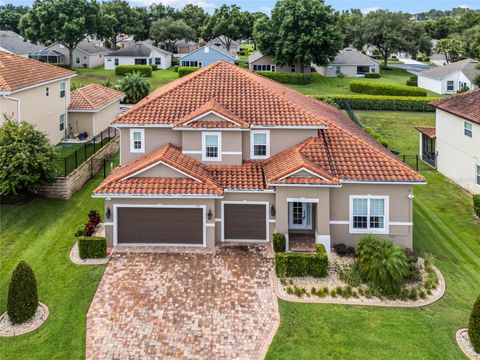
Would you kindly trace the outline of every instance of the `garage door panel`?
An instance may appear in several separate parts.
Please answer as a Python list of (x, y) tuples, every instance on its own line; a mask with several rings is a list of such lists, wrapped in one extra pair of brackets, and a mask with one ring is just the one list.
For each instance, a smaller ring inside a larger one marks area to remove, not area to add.
[(118, 244), (125, 244), (143, 243), (147, 244), (160, 244), (203, 245), (203, 211), (199, 208), (118, 208), (117, 222), (118, 226)]
[(266, 240), (266, 206), (257, 204), (224, 204), (224, 236), (225, 240)]

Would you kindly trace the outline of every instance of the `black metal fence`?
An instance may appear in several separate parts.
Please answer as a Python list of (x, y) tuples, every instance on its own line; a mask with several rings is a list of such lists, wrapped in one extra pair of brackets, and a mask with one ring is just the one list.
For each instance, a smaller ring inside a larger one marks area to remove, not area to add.
[(435, 159), (430, 158), (432, 157), (422, 159), (421, 155), (417, 154), (412, 155), (402, 154), (401, 154), (397, 156), (405, 163), (409, 166), (417, 171), (429, 171), (436, 170), (435, 165)]
[(360, 122), (359, 122), (348, 101), (343, 101), (343, 107), (350, 119), (357, 125), (361, 128), (363, 128), (363, 127)]
[(89, 158), (101, 149), (114, 138), (118, 135), (118, 129), (109, 127), (91, 139), (83, 143), (73, 143), (70, 145), (76, 149), (64, 157), (62, 157), (57, 159), (57, 168), (59, 176), (67, 176), (74, 170), (77, 168)]
[(101, 163), (99, 169), (97, 173), (92, 176), (95, 178), (105, 178), (111, 173), (114, 168), (120, 165), (120, 163), (119, 152), (112, 157), (103, 159), (104, 160), (94, 160)]

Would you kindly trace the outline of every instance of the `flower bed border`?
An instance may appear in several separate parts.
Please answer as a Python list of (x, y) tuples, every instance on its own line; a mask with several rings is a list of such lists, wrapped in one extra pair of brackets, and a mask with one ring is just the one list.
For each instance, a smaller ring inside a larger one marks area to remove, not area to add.
[[(0, 332), (0, 337), (11, 337), (23, 335), (34, 331), (43, 325), (49, 316), (49, 310), (48, 306), (43, 303), (39, 302), (34, 318), (38, 311), (43, 311), (43, 316), (39, 319), (33, 322), (32, 323), (31, 319), (22, 324), (16, 325), (10, 325), (12, 328), (16, 327), (20, 329), (17, 331), (12, 330), (5, 332)], [(0, 323), (7, 321), (8, 317), (7, 311), (0, 316)]]
[(77, 240), (72, 248), (69, 254), (70, 261), (75, 264), (78, 265), (103, 265), (108, 263), (110, 259), (110, 255), (108, 254), (107, 253), (107, 257), (100, 259), (81, 259), (79, 255), (78, 242)]
[(466, 328), (461, 328), (463, 329), (459, 329), (456, 333), (456, 341), (458, 345), (462, 351), (469, 359), (474, 360), (480, 360), (480, 354), (475, 352), (471, 343), (469, 339), (468, 333), (468, 329)]

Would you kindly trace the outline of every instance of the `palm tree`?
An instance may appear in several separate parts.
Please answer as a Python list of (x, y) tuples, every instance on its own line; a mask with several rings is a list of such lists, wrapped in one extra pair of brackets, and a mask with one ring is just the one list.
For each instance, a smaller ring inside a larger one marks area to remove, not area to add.
[(117, 89), (125, 93), (125, 97), (124, 101), (127, 103), (136, 103), (148, 95), (150, 86), (149, 82), (145, 80), (143, 74), (140, 72), (133, 72), (131, 73), (127, 73), (124, 78), (120, 79), (117, 83)]

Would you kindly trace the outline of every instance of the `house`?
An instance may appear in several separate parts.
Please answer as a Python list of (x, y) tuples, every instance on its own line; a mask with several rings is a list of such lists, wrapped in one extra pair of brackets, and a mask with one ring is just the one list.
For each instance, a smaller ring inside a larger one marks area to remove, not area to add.
[(185, 54), (187, 54), (193, 51), (197, 48), (197, 44), (193, 41), (188, 41), (184, 39), (180, 40), (175, 43), (175, 51), (174, 55), (178, 55), (181, 56)]
[(206, 45), (192, 52), (181, 57), (179, 61), (180, 66), (193, 67), (205, 67), (218, 61), (225, 61), (234, 64), (235, 62), (235, 55), (221, 48), (214, 45)]
[(5, 30), (0, 32), (0, 51), (10, 52), (17, 55), (28, 58), (30, 53), (41, 49), (45, 46), (41, 45), (32, 44), (29, 40), (24, 40), (23, 37), (12, 31)]
[(159, 88), (112, 123), (120, 130), (120, 164), (94, 191), (94, 197), (105, 199), (105, 228), (108, 246), (143, 245), (171, 246), (213, 249), (216, 245), (232, 243), (268, 243), (274, 232), (286, 233), (288, 249), (313, 249), (315, 243), (323, 243), (329, 251), (331, 243), (354, 245), (360, 235), (372, 233), (392, 237), (395, 242), (412, 249), (413, 214), (413, 184), (424, 184), (424, 178), (402, 162), (365, 133), (340, 110), (299, 93), (288, 87), (222, 60)]
[(65, 56), (61, 53), (52, 49), (44, 48), (43, 48), (36, 51), (30, 53), (28, 57), (31, 59), (43, 62), (54, 64), (65, 64)]
[(478, 60), (467, 59), (426, 70), (418, 73), (418, 87), (440, 94), (452, 94), (465, 87), (472, 89), (476, 87), (473, 82), (478, 75), (480, 75), (480, 70), (476, 68), (479, 64)]
[(90, 84), (71, 92), (71, 101), (68, 107), (68, 116), (69, 132), (76, 137), (80, 134), (85, 134), (85, 137), (95, 136), (108, 128), (113, 120), (120, 115), (120, 101), (124, 98), (125, 94), (119, 91), (96, 84)]
[[(281, 66), (276, 64), (272, 57), (268, 55), (264, 55), (260, 52), (256, 52), (249, 56), (248, 59), (249, 69), (252, 71), (261, 71), (284, 72), (302, 72), (302, 64), (284, 65)], [(310, 65), (303, 65), (303, 71), (306, 75), (311, 73), (311, 69)]]
[(33, 60), (14, 54), (0, 51), (0, 114), (1, 112), (0, 125), (4, 120), (4, 115), (18, 121), (26, 121), (35, 125), (37, 129), (46, 133), (51, 144), (58, 144), (67, 134), (67, 110), (70, 103), (70, 79), (77, 74), (70, 70)]
[(380, 72), (380, 62), (377, 60), (372, 58), (353, 48), (345, 48), (339, 52), (332, 62), (331, 62), (325, 67), (319, 67), (320, 73), (327, 77), (336, 77), (338, 72), (342, 73), (347, 77), (363, 77), (365, 73)]
[[(104, 56), (112, 51), (102, 46), (98, 42), (83, 40), (85, 41), (80, 42), (77, 46), (73, 51), (73, 66), (77, 68), (95, 68), (103, 65), (104, 61)], [(70, 62), (69, 50), (63, 45), (59, 43), (55, 43), (45, 48), (44, 50), (52, 50), (63, 55), (62, 61), (56, 61), (62, 63), (69, 64)]]
[(430, 62), (438, 66), (442, 66), (447, 64), (447, 61), (445, 57), (445, 54), (435, 53), (430, 56)]
[(240, 50), (240, 45), (237, 41), (231, 40), (230, 44), (230, 48), (228, 50), (225, 44), (227, 43), (227, 40), (225, 36), (221, 35), (221, 36), (215, 38), (207, 42), (207, 45), (213, 45), (221, 48), (226, 51), (229, 51), (230, 53), (237, 54)]
[(106, 70), (114, 70), (119, 65), (157, 65), (157, 69), (166, 69), (171, 67), (171, 63), (172, 53), (154, 46), (145, 42), (139, 41), (118, 50), (108, 53), (104, 58), (104, 66)]
[(439, 170), (438, 171), (470, 192), (476, 194), (480, 194), (480, 88), (459, 94), (433, 101), (431, 104), (436, 107), (436, 127), (416, 127), (420, 134), (420, 146), (422, 159)]

